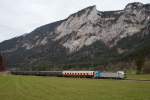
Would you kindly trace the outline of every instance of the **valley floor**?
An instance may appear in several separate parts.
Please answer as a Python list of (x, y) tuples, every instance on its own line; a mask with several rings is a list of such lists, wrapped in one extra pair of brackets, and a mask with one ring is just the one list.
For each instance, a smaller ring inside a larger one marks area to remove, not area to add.
[(0, 75), (0, 99), (3, 100), (150, 100), (150, 75), (129, 75), (127, 80), (121, 80), (101, 79), (93, 79), (77, 78), (73, 78), (53, 77), (49, 77), (29, 76), (20, 76), (4, 75)]

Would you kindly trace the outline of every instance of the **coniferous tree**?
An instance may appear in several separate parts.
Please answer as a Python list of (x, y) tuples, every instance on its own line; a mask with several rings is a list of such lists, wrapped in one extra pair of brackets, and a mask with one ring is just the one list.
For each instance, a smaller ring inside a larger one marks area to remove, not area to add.
[(0, 71), (4, 71), (5, 70), (3, 58), (1, 54), (0, 55)]
[(136, 70), (136, 74), (141, 74), (145, 61), (145, 57), (142, 55), (138, 55), (135, 59), (135, 63), (137, 67)]

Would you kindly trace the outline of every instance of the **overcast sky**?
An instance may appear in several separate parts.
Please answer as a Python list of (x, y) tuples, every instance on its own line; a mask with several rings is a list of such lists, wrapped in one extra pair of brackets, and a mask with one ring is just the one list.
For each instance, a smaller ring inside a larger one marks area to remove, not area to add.
[(122, 9), (126, 6), (125, 5), (131, 2), (135, 2), (150, 3), (150, 0), (0, 0), (0, 42), (11, 38), (14, 37), (19, 36), (25, 33), (29, 33), (30, 32), (36, 28), (42, 25), (56, 21), (63, 19), (67, 17), (71, 14), (76, 12), (84, 8), (92, 5), (96, 5), (97, 9), (101, 11), (116, 10)]

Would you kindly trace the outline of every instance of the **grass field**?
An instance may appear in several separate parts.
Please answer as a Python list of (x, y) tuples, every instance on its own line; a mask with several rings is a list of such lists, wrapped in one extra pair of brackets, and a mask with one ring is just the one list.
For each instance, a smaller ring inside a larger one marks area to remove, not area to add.
[(0, 78), (0, 100), (150, 100), (150, 81), (141, 81), (144, 80), (150, 80), (150, 75), (132, 75), (128, 76), (129, 80), (106, 80), (98, 79), (100, 80), (92, 79), (71, 78), (51, 77), (21, 76), (1, 75)]

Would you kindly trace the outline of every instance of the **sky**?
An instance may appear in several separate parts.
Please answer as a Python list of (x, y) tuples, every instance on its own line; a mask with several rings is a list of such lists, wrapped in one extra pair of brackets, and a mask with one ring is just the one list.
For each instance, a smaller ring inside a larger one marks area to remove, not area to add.
[(70, 15), (80, 10), (89, 6), (96, 5), (97, 10), (101, 11), (118, 10), (124, 9), (124, 8), (128, 3), (135, 2), (150, 3), (150, 0), (0, 0), (0, 42), (4, 41), (5, 40), (28, 33), (32, 31), (36, 28), (43, 25), (60, 20), (67, 18)]

